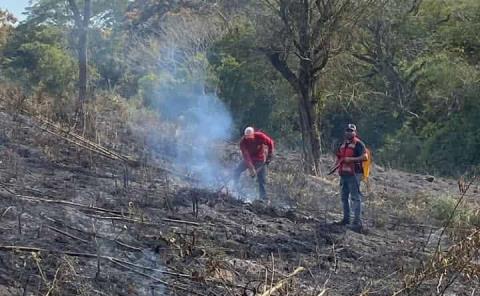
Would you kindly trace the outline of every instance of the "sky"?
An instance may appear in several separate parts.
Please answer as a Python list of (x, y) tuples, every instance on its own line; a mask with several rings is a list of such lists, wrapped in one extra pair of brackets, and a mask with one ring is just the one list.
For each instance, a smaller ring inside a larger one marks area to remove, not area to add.
[(23, 12), (25, 7), (29, 6), (29, 0), (0, 0), (0, 8), (5, 9), (9, 11), (15, 15), (19, 20), (20, 21), (25, 19), (25, 15), (22, 15), (22, 11)]

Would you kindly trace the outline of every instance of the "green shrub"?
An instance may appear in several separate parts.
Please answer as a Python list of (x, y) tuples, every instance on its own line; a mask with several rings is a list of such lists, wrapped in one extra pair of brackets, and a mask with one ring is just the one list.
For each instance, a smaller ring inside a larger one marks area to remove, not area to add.
[(431, 214), (434, 218), (439, 220), (442, 224), (447, 222), (452, 215), (451, 222), (452, 225), (480, 225), (480, 216), (479, 212), (474, 210), (463, 204), (459, 205), (455, 211), (455, 206), (457, 205), (458, 199), (454, 197), (450, 196), (440, 196), (442, 197), (432, 198), (431, 203)]

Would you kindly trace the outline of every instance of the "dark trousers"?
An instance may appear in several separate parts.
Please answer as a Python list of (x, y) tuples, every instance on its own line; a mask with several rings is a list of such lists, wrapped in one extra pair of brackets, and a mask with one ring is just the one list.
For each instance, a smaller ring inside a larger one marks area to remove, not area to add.
[[(257, 172), (257, 180), (258, 184), (260, 199), (264, 199), (265, 200), (267, 198), (265, 186), (266, 182), (267, 168), (265, 162), (259, 161), (260, 162), (255, 162), (253, 163)], [(234, 179), (237, 184), (242, 172), (244, 172), (248, 168), (245, 162), (241, 161), (238, 165), (234, 172)]]

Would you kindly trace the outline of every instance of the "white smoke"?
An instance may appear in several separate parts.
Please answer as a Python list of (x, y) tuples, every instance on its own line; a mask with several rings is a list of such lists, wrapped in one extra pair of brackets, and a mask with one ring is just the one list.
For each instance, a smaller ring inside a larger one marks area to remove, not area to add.
[(139, 46), (140, 50), (133, 53), (140, 61), (146, 58), (150, 60), (156, 58), (156, 62), (151, 64), (146, 72), (154, 73), (157, 78), (154, 95), (148, 100), (170, 130), (153, 130), (148, 136), (149, 145), (155, 149), (158, 154), (164, 154), (169, 160), (173, 159), (173, 163), (178, 171), (187, 173), (199, 182), (195, 185), (201, 188), (213, 188), (218, 189), (227, 184), (227, 191), (238, 198), (250, 200), (257, 195), (253, 181), (249, 178), (243, 181), (252, 185), (239, 193), (235, 189), (232, 180), (234, 167), (223, 163), (221, 158), (224, 153), (219, 147), (224, 147), (224, 140), (230, 140), (232, 135), (233, 120), (229, 111), (218, 97), (209, 81), (209, 65), (206, 57), (208, 49), (224, 32), (223, 26), (216, 24), (216, 19), (197, 17), (184, 18), (177, 16), (169, 16), (166, 21), (163, 34), (158, 40), (152, 40), (143, 46)]
[(198, 186), (206, 188), (217, 185), (225, 169), (219, 156), (223, 153), (219, 149), (219, 144), (231, 137), (233, 121), (229, 111), (215, 94), (205, 94), (203, 85), (198, 83), (194, 86), (189, 85), (182, 87), (166, 90), (159, 89), (157, 93), (159, 99), (158, 104), (158, 109), (162, 116), (171, 122), (175, 130), (175, 147), (174, 160), (176, 167), (191, 174), (195, 179), (199, 180)]

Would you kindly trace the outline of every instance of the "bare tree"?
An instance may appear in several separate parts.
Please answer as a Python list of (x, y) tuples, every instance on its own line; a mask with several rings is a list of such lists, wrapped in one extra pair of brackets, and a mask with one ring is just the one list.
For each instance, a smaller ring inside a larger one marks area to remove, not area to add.
[(343, 48), (349, 29), (355, 25), (359, 16), (364, 12), (364, 8), (368, 5), (370, 1), (336, 0), (264, 0), (270, 14), (263, 15), (270, 24), (267, 31), (262, 34), (272, 36), (266, 42), (267, 46), (261, 47), (275, 69), (287, 80), (298, 95), (298, 108), (303, 141), (305, 168), (309, 173), (319, 175), (319, 164), (321, 152), (321, 146), (319, 126), (317, 111), (319, 99), (316, 95), (322, 71), (332, 55), (337, 53)]

